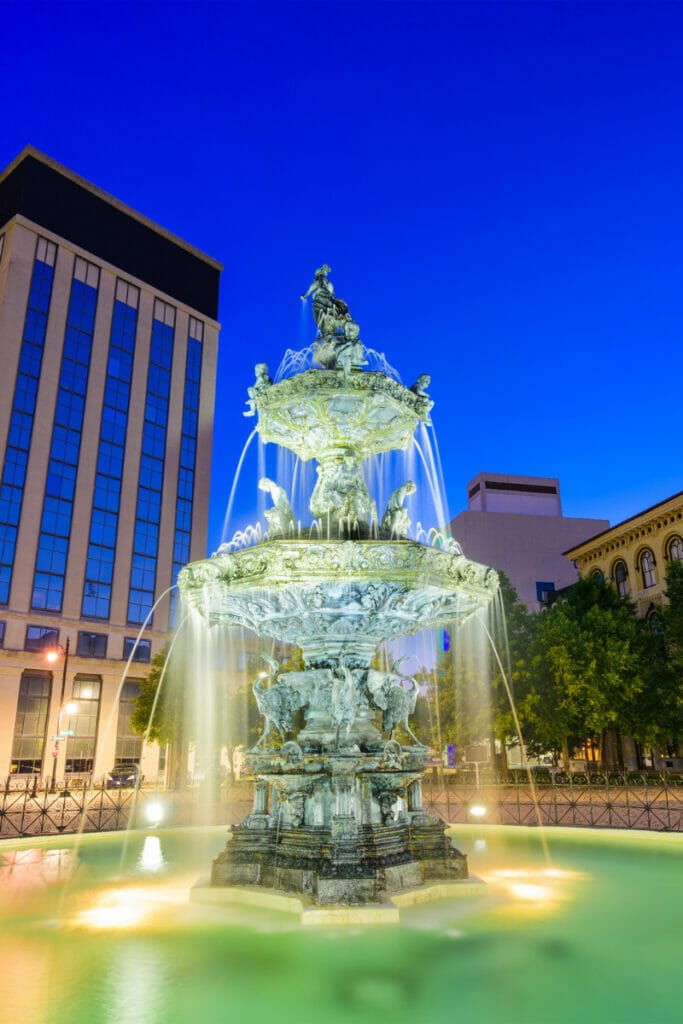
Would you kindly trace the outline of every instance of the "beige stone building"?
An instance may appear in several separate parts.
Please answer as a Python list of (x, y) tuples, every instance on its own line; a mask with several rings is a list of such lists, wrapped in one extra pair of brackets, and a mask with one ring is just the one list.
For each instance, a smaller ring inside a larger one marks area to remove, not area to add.
[[(174, 596), (168, 591), (183, 563), (205, 556), (217, 347), (220, 264), (30, 147), (0, 175), (0, 517), (0, 774), (99, 778), (120, 761), (140, 761), (141, 741), (130, 732), (129, 719), (139, 680), (166, 639), (174, 617)], [(141, 767), (149, 779), (164, 768), (153, 746)]]
[(630, 598), (635, 604), (639, 614), (644, 617), (653, 614), (664, 599), (666, 565), (670, 560), (683, 560), (683, 491), (678, 493), (614, 526), (598, 533), (565, 551), (566, 558), (571, 560), (582, 576), (593, 576), (613, 583), (621, 596)]
[[(621, 596), (632, 600), (640, 617), (647, 618), (656, 616), (657, 610), (665, 600), (666, 578), (666, 566), (672, 560), (683, 560), (683, 491), (678, 493), (565, 551), (565, 555), (582, 575), (610, 582), (615, 586)], [(683, 770), (683, 760), (672, 741), (666, 749), (651, 751), (647, 763), (660, 770)], [(627, 767), (636, 768), (641, 765), (633, 740), (622, 736), (623, 753)]]

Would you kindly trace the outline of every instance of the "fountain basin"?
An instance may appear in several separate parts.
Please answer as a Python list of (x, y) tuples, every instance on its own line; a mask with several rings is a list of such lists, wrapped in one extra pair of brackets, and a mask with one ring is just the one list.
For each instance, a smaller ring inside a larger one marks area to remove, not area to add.
[(468, 855), (473, 872), (487, 881), (486, 895), (401, 909), (401, 925), (302, 928), (295, 914), (238, 906), (195, 906), (188, 895), (224, 842), (225, 827), (116, 834), (1, 842), (0, 959), (4, 973), (4, 1019), (31, 1024), (182, 1024), (201, 1016), (203, 1024), (222, 1024), (226, 1019), (300, 1021), (303, 1017), (340, 1023), (375, 1024), (379, 1015), (390, 1015), (393, 1024), (448, 1024), (455, 1016), (485, 1024), (576, 1024), (605, 1024), (668, 1024), (681, 1018), (678, 974), (683, 840), (680, 835), (573, 829), (547, 830), (552, 864), (544, 862), (538, 829), (459, 825), (452, 836)]
[(353, 372), (347, 376), (342, 370), (313, 369), (283, 380), (260, 392), (255, 400), (259, 418), (258, 429), (262, 439), (291, 449), (303, 460), (324, 458), (327, 452), (353, 451), (355, 458), (360, 460), (390, 449), (406, 449), (410, 443), (421, 416), (424, 399), (381, 372)]
[(439, 625), (459, 622), (490, 602), (498, 587), (497, 572), (462, 556), (411, 541), (322, 541), (279, 539), (189, 564), (180, 572), (178, 580), (183, 597), (210, 624), (241, 625), (269, 637), (301, 645), (306, 656), (307, 646), (315, 637), (316, 646), (334, 656), (345, 649), (352, 637), (361, 638), (371, 657), (377, 644)]

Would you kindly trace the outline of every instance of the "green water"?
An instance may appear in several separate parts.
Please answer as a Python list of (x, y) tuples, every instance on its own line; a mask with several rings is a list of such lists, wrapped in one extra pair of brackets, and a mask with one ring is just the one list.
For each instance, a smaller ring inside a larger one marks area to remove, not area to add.
[(2, 982), (2, 1021), (8, 1024), (197, 1024), (316, 1021), (332, 1024), (459, 1022), (496, 1024), (678, 1024), (683, 1018), (679, 976), (681, 913), (683, 909), (683, 836), (552, 830), (548, 833), (550, 863), (546, 862), (535, 830), (460, 825), (452, 831), (458, 847), (468, 854), (471, 872), (489, 881), (487, 896), (429, 904), (404, 912), (401, 926), (303, 929), (291, 915), (254, 910), (199, 907), (188, 903), (188, 891), (223, 845), (225, 829), (139, 832), (124, 842), (119, 835), (1, 843), (0, 848), (0, 978)]

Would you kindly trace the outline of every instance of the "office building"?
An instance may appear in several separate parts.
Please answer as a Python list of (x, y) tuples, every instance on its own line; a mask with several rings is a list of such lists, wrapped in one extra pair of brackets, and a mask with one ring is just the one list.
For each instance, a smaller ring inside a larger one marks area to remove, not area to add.
[[(29, 146), (0, 176), (0, 341), (3, 356), (0, 395), (0, 773), (99, 777), (119, 761), (140, 760), (142, 742), (130, 732), (129, 717), (140, 678), (167, 638), (174, 613), (174, 597), (167, 592), (184, 562), (205, 556), (217, 345), (220, 264)], [(157, 772), (155, 748), (143, 768), (148, 776)], [(121, 675), (143, 627), (124, 685)], [(45, 662), (50, 650), (57, 661)]]
[(480, 473), (467, 485), (468, 508), (453, 519), (450, 525), (452, 536), (459, 541), (467, 557), (491, 566), (504, 572), (516, 590), (520, 600), (532, 611), (538, 611), (547, 605), (550, 594), (574, 583), (578, 576), (577, 570), (564, 556), (563, 552), (572, 544), (576, 544), (609, 526), (609, 520), (565, 517), (562, 513), (559, 479), (552, 478)]

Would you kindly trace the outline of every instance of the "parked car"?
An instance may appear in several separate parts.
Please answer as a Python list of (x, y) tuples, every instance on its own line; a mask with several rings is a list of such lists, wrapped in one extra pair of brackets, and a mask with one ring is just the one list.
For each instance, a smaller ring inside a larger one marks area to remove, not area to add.
[(115, 766), (108, 774), (106, 781), (106, 788), (135, 788), (138, 783), (141, 785), (144, 777), (141, 775), (139, 765), (134, 763)]

